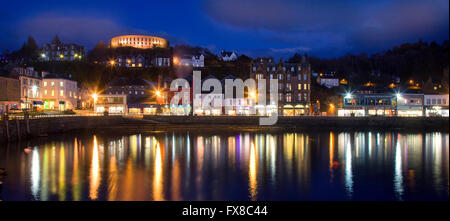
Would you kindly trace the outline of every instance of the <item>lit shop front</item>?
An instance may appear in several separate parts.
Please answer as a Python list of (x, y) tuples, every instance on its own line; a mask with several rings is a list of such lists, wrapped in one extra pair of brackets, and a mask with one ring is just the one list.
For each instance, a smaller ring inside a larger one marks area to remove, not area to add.
[(283, 116), (296, 116), (307, 115), (309, 112), (309, 105), (307, 104), (299, 104), (295, 105), (287, 104), (283, 106), (281, 112)]
[(131, 114), (141, 114), (152, 115), (156, 115), (157, 113), (158, 107), (157, 109), (157, 104), (129, 104), (128, 107), (128, 113)]
[(265, 105), (267, 106), (261, 105), (257, 105), (255, 106), (256, 112), (256, 114), (260, 116), (267, 116), (276, 115), (278, 111), (278, 109), (276, 105)]
[(94, 110), (96, 113), (100, 113), (107, 112), (114, 114), (122, 114), (127, 113), (127, 100), (126, 95), (98, 95), (97, 99), (94, 102)]
[(338, 112), (338, 116), (365, 116), (365, 110), (363, 109), (339, 109)]
[(448, 107), (444, 108), (446, 107), (436, 106), (432, 106), (434, 107), (427, 107), (425, 110), (425, 116), (429, 117), (438, 116), (445, 117), (449, 117), (449, 111)]
[(396, 116), (396, 107), (397, 103), (395, 95), (389, 94), (356, 94), (354, 95), (349, 93), (344, 97), (343, 104), (343, 108), (338, 110), (338, 116)]
[[(188, 115), (190, 114), (192, 109), (191, 105), (187, 104), (188, 105), (171, 105), (170, 107), (169, 114), (172, 115), (180, 115), (180, 116), (184, 115)], [(163, 114), (167, 114), (167, 110), (168, 106), (167, 106), (165, 111), (163, 111)]]
[(423, 94), (398, 94), (397, 97), (398, 106), (397, 107), (397, 114), (398, 116), (407, 117), (419, 117), (423, 116)]
[(449, 117), (449, 95), (447, 94), (425, 94), (424, 97), (424, 108), (425, 116), (430, 117), (436, 117), (440, 116), (445, 117)]

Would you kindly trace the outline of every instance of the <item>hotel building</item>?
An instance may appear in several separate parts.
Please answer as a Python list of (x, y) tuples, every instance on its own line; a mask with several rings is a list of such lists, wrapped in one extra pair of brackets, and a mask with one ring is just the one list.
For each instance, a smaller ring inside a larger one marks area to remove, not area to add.
[[(281, 61), (277, 63), (274, 62), (272, 58), (258, 58), (252, 62), (250, 74), (252, 78), (256, 80), (257, 82), (261, 80), (266, 80), (267, 101), (265, 106), (257, 105), (255, 107), (258, 115), (269, 115), (277, 110), (279, 115), (288, 116), (293, 116), (308, 115), (310, 112), (310, 100), (311, 90), (310, 86), (311, 82), (311, 67), (304, 55), (301, 63), (285, 63)], [(278, 105), (269, 100), (270, 83), (269, 79), (278, 79)]]
[(45, 44), (41, 51), (41, 53), (40, 57), (41, 61), (74, 61), (83, 59), (85, 56), (85, 48), (86, 47), (71, 43), (64, 43), (57, 37), (59, 36), (55, 36), (51, 43)]

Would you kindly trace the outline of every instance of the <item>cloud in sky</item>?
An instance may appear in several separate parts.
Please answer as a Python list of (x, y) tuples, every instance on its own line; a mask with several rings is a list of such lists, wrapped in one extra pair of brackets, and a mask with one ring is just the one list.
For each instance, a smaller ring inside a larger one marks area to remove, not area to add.
[(204, 10), (211, 19), (228, 26), (253, 31), (264, 31), (268, 40), (274, 40), (278, 42), (285, 42), (295, 48), (295, 44), (305, 47), (311, 48), (311, 51), (320, 51), (328, 47), (339, 45), (342, 49), (339, 53), (346, 51), (356, 51), (373, 50), (390, 47), (394, 44), (421, 39), (428, 40), (441, 40), (448, 39), (449, 25), (449, 2), (445, 0), (432, 0), (428, 1), (414, 0), (399, 0), (395, 1), (381, 0), (377, 1), (365, 0), (285, 0), (232, 0), (224, 1), (204, 0), (203, 5)]
[(95, 42), (104, 41), (117, 33), (132, 31), (111, 20), (106, 18), (84, 17), (69, 16), (53, 14), (43, 14), (18, 22), (18, 35), (32, 35), (38, 42), (42, 43), (50, 41), (55, 35), (57, 35), (66, 42), (74, 42), (88, 46), (92, 46)]
[(167, 38), (172, 44), (187, 44), (206, 47), (216, 52), (225, 49), (258, 56), (260, 52), (266, 55), (285, 58), (295, 52), (306, 52), (313, 55), (329, 57), (342, 55), (346, 53), (375, 52), (403, 43), (421, 39), (426, 41), (435, 40), (439, 42), (449, 38), (449, 4), (448, 0), (272, 0), (226, 0), (158, 1), (154, 0), (138, 1), (134, 4), (124, 4), (117, 0), (67, 0), (63, 1), (49, 0), (37, 1), (29, 0), (7, 2), (0, 10), (0, 51), (6, 49), (15, 50), (25, 41), (28, 35), (32, 35), (40, 45), (50, 41), (56, 33), (65, 41), (84, 45), (89, 49), (100, 41), (107, 41), (113, 36), (124, 34), (144, 34), (155, 35)]

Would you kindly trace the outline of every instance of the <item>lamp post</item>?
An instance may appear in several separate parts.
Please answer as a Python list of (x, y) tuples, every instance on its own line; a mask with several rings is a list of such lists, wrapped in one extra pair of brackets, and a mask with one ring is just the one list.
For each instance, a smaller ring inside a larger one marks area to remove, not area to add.
[(95, 114), (95, 109), (97, 100), (98, 98), (98, 94), (96, 93), (94, 93), (90, 96), (92, 97), (94, 102), (93, 109), (93, 110)]
[(395, 113), (396, 111), (396, 116), (398, 116), (398, 107), (400, 100), (401, 102), (402, 97), (401, 93), (398, 92), (396, 95), (396, 107), (395, 111), (396, 109)]

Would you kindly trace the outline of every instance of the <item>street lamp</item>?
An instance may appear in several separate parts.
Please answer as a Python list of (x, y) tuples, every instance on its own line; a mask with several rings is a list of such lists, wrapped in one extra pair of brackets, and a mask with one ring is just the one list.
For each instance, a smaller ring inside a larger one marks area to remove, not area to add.
[(347, 92), (345, 98), (350, 99), (352, 98), (352, 94), (349, 92)]
[(93, 98), (94, 102), (93, 106), (94, 112), (95, 113), (96, 112), (95, 108), (98, 97), (98, 94), (96, 93), (94, 93), (90, 96)]
[(155, 95), (158, 97), (162, 96), (161, 95), (161, 91), (157, 89), (155, 91)]

